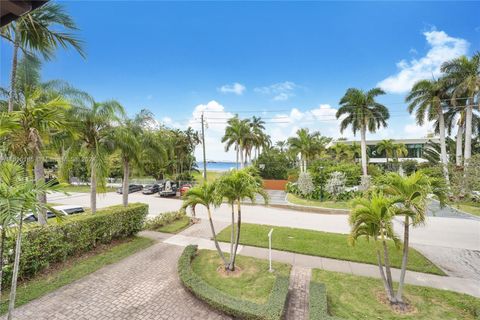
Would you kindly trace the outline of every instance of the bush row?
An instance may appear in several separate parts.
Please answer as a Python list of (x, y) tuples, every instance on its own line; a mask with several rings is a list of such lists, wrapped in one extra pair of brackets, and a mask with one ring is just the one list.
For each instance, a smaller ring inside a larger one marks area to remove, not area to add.
[(268, 300), (266, 304), (258, 304), (231, 296), (213, 287), (208, 284), (192, 270), (191, 263), (195, 256), (197, 251), (197, 246), (190, 245), (186, 247), (179, 259), (178, 268), (178, 274), (184, 286), (198, 298), (204, 301), (215, 309), (223, 312), (236, 318), (246, 319), (273, 320), (281, 319), (284, 314), (288, 293), (288, 278), (284, 276), (277, 276)]
[(144, 229), (149, 230), (156, 230), (159, 228), (171, 223), (175, 221), (183, 218), (186, 214), (187, 213), (183, 210), (178, 210), (180, 211), (167, 212), (157, 216), (153, 218), (147, 219), (144, 224)]
[[(19, 279), (24, 280), (32, 277), (49, 266), (50, 264), (63, 261), (70, 257), (93, 250), (98, 244), (109, 244), (112, 240), (126, 238), (132, 236), (141, 230), (148, 211), (148, 204), (131, 204), (127, 207), (115, 206), (103, 209), (94, 214), (88, 213), (65, 217), (63, 221), (56, 223), (55, 222), (43, 227), (36, 225), (26, 225), (22, 234), (22, 240)], [(14, 227), (7, 234), (5, 241), (3, 277), (2, 286), (10, 285), (13, 269), (15, 241), (17, 233)]]
[(326, 288), (324, 284), (313, 281), (311, 281), (309, 291), (309, 320), (342, 320), (339, 318), (328, 315), (328, 310)]

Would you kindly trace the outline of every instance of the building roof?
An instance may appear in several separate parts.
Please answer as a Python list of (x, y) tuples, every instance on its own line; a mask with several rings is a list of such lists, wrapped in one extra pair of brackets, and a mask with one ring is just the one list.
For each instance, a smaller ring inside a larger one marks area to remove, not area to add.
[[(432, 137), (430, 138), (425, 138), (405, 139), (391, 139), (395, 142), (393, 143), (414, 144), (424, 144), (430, 141), (437, 143), (441, 142), (440, 141), (438, 137)], [(333, 142), (334, 144), (339, 143), (343, 143), (347, 145), (351, 145), (354, 143), (360, 144), (360, 140), (349, 140), (345, 141), (341, 140), (340, 141), (336, 140), (338, 141)], [(375, 145), (381, 142), (383, 140), (368, 140), (366, 141), (367, 145)]]
[(30, 12), (30, 11), (35, 9), (46, 3), (48, 0), (44, 1), (38, 0), (39, 1), (19, 0), (0, 0), (0, 28), (15, 20), (26, 13)]

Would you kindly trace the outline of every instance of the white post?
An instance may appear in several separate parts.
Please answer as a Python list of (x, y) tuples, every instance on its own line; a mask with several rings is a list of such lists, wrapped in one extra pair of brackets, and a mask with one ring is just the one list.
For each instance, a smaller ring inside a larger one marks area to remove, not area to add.
[(272, 250), (271, 248), (273, 227), (268, 234), (269, 240), (269, 272), (273, 272), (272, 265), (272, 255), (271, 250)]

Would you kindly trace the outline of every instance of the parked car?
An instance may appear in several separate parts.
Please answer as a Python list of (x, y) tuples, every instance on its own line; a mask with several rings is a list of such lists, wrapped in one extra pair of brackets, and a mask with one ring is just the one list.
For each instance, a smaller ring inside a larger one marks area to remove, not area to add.
[[(55, 210), (59, 212), (64, 215), (72, 215), (82, 213), (86, 212), (85, 211), (83, 207), (75, 205), (59, 205), (61, 206), (57, 206), (51, 207)], [(30, 213), (24, 218), (24, 222), (33, 222), (38, 221), (38, 219), (33, 213)], [(49, 211), (46, 212), (47, 216), (47, 219), (50, 219), (56, 217), (56, 213)]]
[[(130, 184), (129, 187), (128, 193), (131, 193), (141, 191), (143, 188), (143, 186), (138, 184)], [(123, 192), (123, 187), (121, 187), (117, 189), (117, 193), (122, 194)]]
[(166, 180), (160, 188), (159, 193), (160, 196), (163, 197), (176, 196), (178, 185), (177, 183), (169, 180)]
[(192, 185), (190, 184), (183, 184), (180, 189), (180, 196), (183, 196), (188, 190), (192, 188)]
[(159, 192), (160, 188), (159, 189), (159, 184), (152, 184), (144, 187), (142, 191), (143, 194), (154, 194)]

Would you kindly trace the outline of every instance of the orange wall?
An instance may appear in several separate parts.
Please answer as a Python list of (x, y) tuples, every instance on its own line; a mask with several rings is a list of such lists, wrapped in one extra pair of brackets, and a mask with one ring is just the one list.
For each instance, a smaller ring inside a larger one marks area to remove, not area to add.
[(286, 180), (265, 180), (264, 178), (263, 183), (263, 187), (268, 190), (285, 190), (285, 187), (288, 181)]

